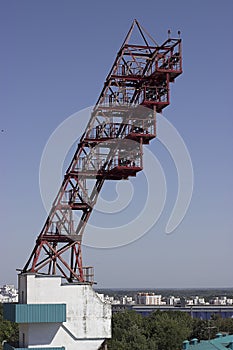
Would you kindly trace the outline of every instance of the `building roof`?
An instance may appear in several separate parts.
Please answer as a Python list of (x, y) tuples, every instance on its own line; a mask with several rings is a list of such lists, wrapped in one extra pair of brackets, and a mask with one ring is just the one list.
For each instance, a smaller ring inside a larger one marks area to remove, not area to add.
[(190, 350), (220, 350), (233, 349), (233, 335), (223, 335), (219, 333), (215, 339), (208, 340), (204, 341), (196, 342), (195, 343), (191, 341), (192, 342), (184, 341), (183, 344), (183, 349)]

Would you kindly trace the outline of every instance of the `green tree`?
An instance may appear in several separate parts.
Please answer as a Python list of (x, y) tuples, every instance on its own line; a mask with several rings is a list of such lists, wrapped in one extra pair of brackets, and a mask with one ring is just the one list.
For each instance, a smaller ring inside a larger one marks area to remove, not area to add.
[(191, 335), (191, 338), (195, 338), (199, 339), (206, 340), (213, 337), (211, 336), (216, 334), (216, 329), (214, 328), (209, 328), (212, 327), (216, 327), (210, 324), (208, 321), (199, 319), (193, 319), (193, 327)]
[(191, 336), (191, 338), (196, 338), (204, 340), (211, 339), (215, 337), (216, 333), (221, 332), (227, 332), (225, 333), (233, 334), (233, 319), (229, 318), (221, 318), (221, 316), (217, 315), (213, 315), (210, 320), (206, 321), (207, 320), (193, 319), (193, 328)]
[(147, 317), (143, 317), (139, 314), (133, 311), (125, 311), (125, 312), (113, 314), (113, 323), (112, 321), (113, 329), (112, 338), (108, 343), (109, 349), (112, 350), (180, 350), (184, 339), (188, 338), (192, 331), (192, 320), (190, 316), (184, 313), (178, 312), (162, 312), (158, 311)]
[(223, 318), (219, 315), (212, 315), (211, 320), (210, 319), (211, 324), (215, 326), (216, 330), (216, 332), (222, 332), (233, 333), (233, 319), (229, 318)]
[(156, 342), (152, 339), (147, 339), (143, 331), (143, 317), (139, 314), (133, 311), (125, 311), (125, 312), (113, 314), (112, 324), (113, 330), (112, 339), (108, 341), (108, 346), (109, 350), (157, 350), (157, 346)]
[(151, 339), (156, 341), (159, 350), (181, 350), (183, 340), (188, 338), (192, 331), (192, 320), (190, 316), (184, 313), (180, 312), (163, 312), (157, 311), (144, 319), (144, 331), (148, 339)]
[(18, 325), (15, 323), (9, 322), (11, 321), (4, 320), (3, 315), (3, 307), (1, 303), (0, 305), (0, 349), (2, 349), (2, 345), (1, 345), (4, 340), (9, 341), (18, 341)]

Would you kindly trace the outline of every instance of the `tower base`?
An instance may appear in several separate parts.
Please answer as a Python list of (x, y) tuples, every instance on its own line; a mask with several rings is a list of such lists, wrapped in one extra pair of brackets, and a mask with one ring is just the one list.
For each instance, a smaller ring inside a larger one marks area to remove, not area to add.
[(98, 350), (107, 338), (111, 338), (111, 305), (106, 303), (101, 300), (89, 284), (73, 283), (62, 283), (62, 278), (58, 276), (43, 276), (30, 273), (24, 273), (19, 275), (19, 304), (8, 304), (5, 306), (4, 315), (6, 319), (19, 323), (19, 343), (17, 348), (6, 344), (6, 349), (31, 349), (35, 350), (39, 349), (62, 350)]

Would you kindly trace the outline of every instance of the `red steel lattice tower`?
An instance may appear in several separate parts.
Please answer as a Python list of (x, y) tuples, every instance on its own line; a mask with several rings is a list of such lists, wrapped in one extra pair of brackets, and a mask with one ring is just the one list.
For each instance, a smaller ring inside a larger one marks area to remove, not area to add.
[[(119, 180), (134, 176), (143, 169), (142, 158), (142, 149), (144, 144), (148, 144), (150, 140), (156, 137), (156, 112), (161, 112), (170, 102), (170, 83), (174, 81), (176, 77), (182, 73), (182, 64), (181, 41), (180, 37), (176, 38), (168, 38), (162, 45), (158, 45), (154, 40), (135, 19), (119, 51), (96, 104), (92, 111), (90, 119), (71, 162), (67, 170), (62, 183), (43, 228), (36, 241), (35, 246), (25, 266), (22, 271), (54, 275), (59, 273), (70, 282), (86, 282), (93, 283), (93, 272), (91, 267), (82, 267), (81, 244), (84, 230), (105, 180)], [(134, 44), (130, 42), (136, 30), (141, 43)], [(79, 216), (74, 214), (78, 212)]]

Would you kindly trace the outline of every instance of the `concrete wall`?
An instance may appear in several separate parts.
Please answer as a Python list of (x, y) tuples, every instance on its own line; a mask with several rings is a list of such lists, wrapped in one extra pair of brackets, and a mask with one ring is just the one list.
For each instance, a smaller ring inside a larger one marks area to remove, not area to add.
[[(64, 346), (69, 350), (97, 350), (104, 340), (111, 337), (111, 305), (104, 303), (94, 291), (90, 285), (84, 284), (62, 284), (61, 277), (53, 276), (37, 276), (34, 274), (21, 274), (19, 277), (19, 288), (20, 302), (30, 304), (39, 304), (66, 303), (66, 322), (62, 323), (20, 324), (20, 346), (33, 347), (45, 347), (49, 346), (54, 347)], [(23, 345), (23, 337), (25, 343)]]

